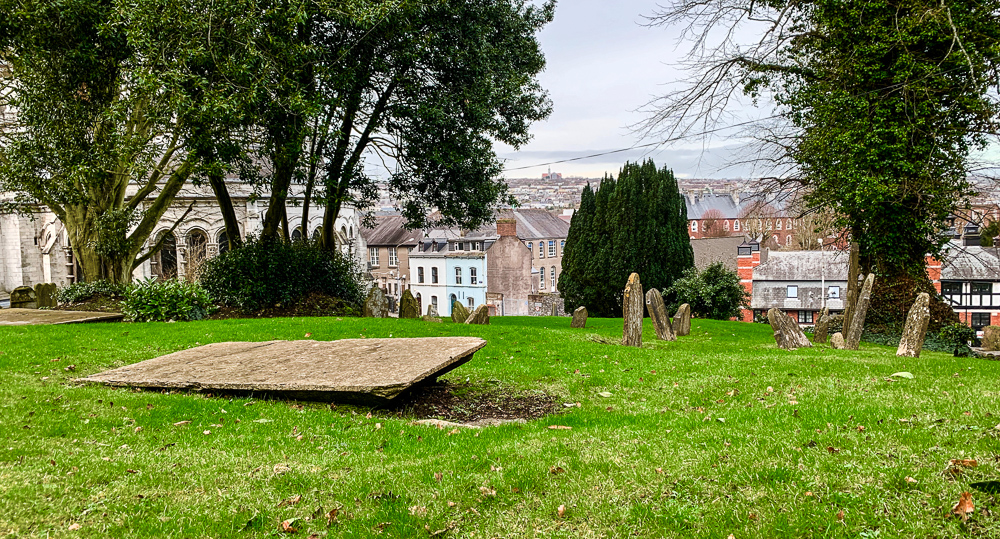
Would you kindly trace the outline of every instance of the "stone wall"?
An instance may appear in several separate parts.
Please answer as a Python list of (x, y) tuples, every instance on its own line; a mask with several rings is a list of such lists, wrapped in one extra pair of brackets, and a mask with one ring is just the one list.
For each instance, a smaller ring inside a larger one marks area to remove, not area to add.
[(544, 293), (542, 294), (534, 294), (529, 297), (529, 303), (531, 307), (530, 316), (572, 316), (564, 311), (564, 301), (558, 293)]

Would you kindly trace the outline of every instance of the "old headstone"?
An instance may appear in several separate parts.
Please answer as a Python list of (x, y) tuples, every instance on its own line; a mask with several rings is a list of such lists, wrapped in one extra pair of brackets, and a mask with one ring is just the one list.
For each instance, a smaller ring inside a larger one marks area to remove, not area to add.
[(53, 283), (39, 283), (35, 285), (36, 300), (38, 308), (55, 308), (57, 305), (57, 286)]
[(687, 336), (690, 334), (691, 318), (691, 310), (689, 304), (685, 303), (679, 307), (673, 318), (672, 325), (673, 332), (677, 336)]
[(642, 341), (642, 327), (644, 315), (644, 304), (642, 288), (638, 273), (631, 273), (623, 293), (623, 345), (641, 347)]
[(858, 281), (860, 277), (859, 250), (859, 245), (855, 243), (851, 245), (849, 258), (848, 273), (848, 282), (846, 300), (844, 305), (843, 322), (843, 331), (845, 335), (849, 330), (858, 298)]
[(36, 309), (38, 307), (36, 295), (33, 288), (26, 286), (21, 286), (14, 289), (10, 294), (10, 308)]
[(443, 322), (443, 320), (439, 317), (428, 314), (421, 317), (422, 320), (426, 322), (439, 323)]
[(470, 313), (466, 307), (462, 303), (458, 301), (454, 301), (452, 307), (452, 313), (451, 318), (454, 323), (463, 323), (470, 317)]
[(585, 328), (588, 316), (588, 312), (585, 306), (581, 306), (574, 310), (574, 311), (571, 323), (571, 328)]
[(832, 335), (830, 339), (830, 343), (832, 348), (837, 349), (845, 349), (845, 341), (842, 333), (838, 332)]
[(432, 317), (438, 317), (439, 315), (438, 310), (436, 305), (432, 303), (428, 307), (426, 315)]
[(859, 346), (867, 311), (870, 304), (872, 290), (875, 277), (871, 272), (866, 279), (858, 295), (858, 300), (851, 312), (851, 319), (849, 328), (845, 338), (845, 348), (849, 350), (857, 350)]
[(400, 302), (399, 318), (415, 319), (420, 317), (419, 305), (409, 289), (408, 289), (403, 292)]
[(670, 317), (669, 317), (661, 294), (659, 290), (652, 288), (646, 292), (646, 307), (655, 330), (657, 336), (659, 340), (676, 341), (676, 336), (672, 330)]
[(773, 308), (768, 311), (768, 319), (773, 331), (776, 342), (779, 348), (790, 350), (794, 350), (800, 348), (811, 347), (812, 343), (807, 339), (805, 335), (794, 320), (777, 308)]
[(363, 308), (363, 316), (367, 317), (384, 318), (388, 317), (388, 301), (382, 289), (377, 286), (373, 286), (367, 298)]
[(824, 309), (816, 324), (814, 331), (814, 343), (825, 343), (828, 338), (828, 333), (830, 322), (829, 308), (824, 308)]
[(983, 351), (1000, 351), (1000, 326), (995, 326), (991, 325), (983, 328), (983, 336), (981, 341)]
[(484, 305), (481, 305), (466, 319), (465, 324), (482, 325), (489, 325), (490, 321), (490, 318), (488, 306)]
[(930, 316), (929, 307), (929, 294), (925, 293), (920, 293), (910, 310), (904, 327), (902, 337), (896, 355), (906, 357), (919, 357), (925, 338)]

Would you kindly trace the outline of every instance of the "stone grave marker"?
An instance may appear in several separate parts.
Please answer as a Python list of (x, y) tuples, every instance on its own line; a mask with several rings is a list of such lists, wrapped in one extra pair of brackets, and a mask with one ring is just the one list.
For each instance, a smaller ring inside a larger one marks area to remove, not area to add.
[(369, 293), (363, 308), (363, 316), (367, 317), (384, 318), (388, 317), (388, 301), (382, 289), (377, 286), (373, 286)]
[(983, 328), (983, 336), (981, 342), (981, 348), (985, 351), (1000, 351), (1000, 326), (995, 326), (991, 325)]
[(623, 345), (641, 347), (642, 341), (642, 327), (644, 315), (644, 305), (642, 288), (638, 273), (631, 273), (623, 293)]
[(426, 315), (431, 317), (435, 317), (435, 318), (439, 316), (438, 310), (436, 305), (432, 304), (430, 304), (427, 309), (427, 311)]
[(469, 317), (471, 313), (468, 310), (462, 303), (457, 300), (453, 302), (452, 309), (452, 313), (451, 318), (454, 323), (464, 323)]
[(872, 290), (875, 277), (873, 273), (870, 273), (865, 280), (864, 284), (858, 294), (858, 300), (851, 312), (850, 328), (845, 336), (845, 349), (854, 350), (858, 350), (866, 316), (867, 311), (870, 304)]
[(919, 357), (925, 338), (930, 316), (929, 305), (929, 293), (920, 293), (915, 301), (908, 314), (896, 355), (904, 357)]
[(800, 348), (812, 347), (812, 343), (808, 339), (794, 320), (777, 308), (773, 308), (768, 311), (768, 319), (773, 331), (778, 347), (787, 350), (794, 350)]
[(80, 381), (127, 387), (246, 393), (275, 393), (287, 398), (369, 404), (385, 404), (420, 382), (431, 381), (471, 360), (474, 353), (486, 345), (486, 340), (472, 337), (442, 337), (438, 338), (350, 339), (331, 341), (312, 341), (226, 342), (200, 346), (86, 377)]
[(828, 333), (830, 322), (829, 308), (824, 308), (821, 315), (816, 324), (814, 330), (814, 343), (822, 344), (827, 342), (828, 338)]
[(574, 310), (571, 323), (571, 328), (585, 328), (588, 315), (588, 310), (584, 306), (580, 306)]
[(415, 319), (420, 317), (419, 305), (409, 289), (408, 289), (403, 292), (400, 302), (399, 318)]
[(39, 325), (50, 325), (93, 322), (104, 322), (119, 321), (124, 317), (121, 313), (95, 312), (85, 311), (70, 311), (46, 309), (32, 309), (11, 308), (0, 310), (0, 326)]
[(33, 288), (26, 286), (21, 286), (14, 289), (10, 294), (10, 308), (31, 309), (37, 309), (37, 301), (36, 294)]
[(481, 305), (466, 319), (465, 324), (480, 325), (489, 325), (490, 321), (490, 318), (488, 306), (484, 305)]
[(830, 343), (832, 348), (837, 349), (845, 349), (845, 341), (842, 333), (838, 332), (832, 335), (830, 339)]
[(670, 317), (669, 317), (661, 294), (659, 290), (652, 288), (646, 292), (646, 308), (653, 324), (657, 338), (661, 340), (672, 341), (676, 341), (676, 336), (673, 331)]
[(55, 308), (57, 305), (57, 285), (53, 283), (37, 283), (34, 288), (36, 297), (37, 307), (40, 308)]
[(679, 307), (673, 318), (672, 325), (673, 332), (677, 336), (687, 336), (690, 334), (691, 318), (691, 310), (689, 304), (685, 303)]

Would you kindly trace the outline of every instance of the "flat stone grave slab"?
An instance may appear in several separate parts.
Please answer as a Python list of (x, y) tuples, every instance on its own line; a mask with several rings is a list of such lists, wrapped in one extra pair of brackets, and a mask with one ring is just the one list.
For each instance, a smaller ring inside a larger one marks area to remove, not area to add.
[(472, 359), (474, 353), (487, 345), (485, 340), (473, 337), (441, 337), (437, 338), (352, 339), (332, 341), (311, 341), (226, 342), (204, 345), (82, 378), (77, 381), (103, 383), (108, 385), (158, 389), (212, 390), (227, 393), (267, 393), (295, 399), (371, 404), (385, 404), (411, 387), (425, 381), (432, 381)]
[(0, 326), (31, 325), (45, 325), (117, 321), (122, 319), (123, 315), (119, 313), (38, 309), (29, 309), (11, 308), (9, 309), (0, 309)]

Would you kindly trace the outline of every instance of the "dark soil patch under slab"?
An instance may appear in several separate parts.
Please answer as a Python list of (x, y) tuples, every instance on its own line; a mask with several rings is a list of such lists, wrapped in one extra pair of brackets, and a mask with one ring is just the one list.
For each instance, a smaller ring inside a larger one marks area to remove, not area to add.
[(435, 418), (456, 422), (474, 422), (486, 420), (532, 420), (562, 411), (562, 407), (556, 396), (540, 392), (513, 393), (502, 388), (489, 388), (444, 382), (417, 387), (407, 394), (399, 397), (387, 410), (419, 419)]

